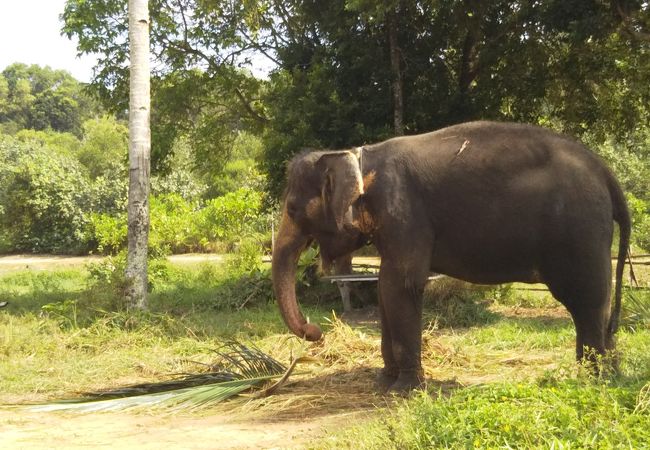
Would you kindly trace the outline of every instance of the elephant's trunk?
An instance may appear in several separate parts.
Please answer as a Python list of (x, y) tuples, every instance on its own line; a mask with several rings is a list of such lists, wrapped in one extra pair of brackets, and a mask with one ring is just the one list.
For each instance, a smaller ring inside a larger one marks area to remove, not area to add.
[(287, 215), (285, 210), (273, 251), (272, 266), (272, 276), (274, 290), (283, 319), (291, 331), (299, 337), (303, 337), (310, 341), (317, 341), (322, 337), (322, 330), (317, 326), (307, 322), (298, 307), (295, 289), (295, 278), (297, 262), (302, 251), (307, 243), (308, 239), (298, 228), (291, 218)]

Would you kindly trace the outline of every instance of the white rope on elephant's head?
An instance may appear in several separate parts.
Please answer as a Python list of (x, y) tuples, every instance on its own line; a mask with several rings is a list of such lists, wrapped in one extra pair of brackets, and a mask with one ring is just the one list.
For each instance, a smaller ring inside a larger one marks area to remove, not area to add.
[(364, 193), (363, 171), (363, 147), (356, 147), (355, 150), (356, 156), (358, 161), (359, 171), (359, 189), (360, 195)]

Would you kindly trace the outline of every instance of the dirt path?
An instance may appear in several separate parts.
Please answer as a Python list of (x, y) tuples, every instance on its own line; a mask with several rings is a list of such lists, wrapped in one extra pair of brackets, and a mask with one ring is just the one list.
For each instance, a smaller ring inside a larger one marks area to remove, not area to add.
[(235, 421), (223, 415), (208, 415), (197, 417), (124, 413), (98, 413), (84, 414), (40, 413), (0, 409), (0, 449), (33, 449), (54, 448), (77, 449), (81, 448), (144, 449), (252, 449), (301, 448), (332, 431), (359, 419), (359, 413), (346, 413), (320, 417), (306, 421)]
[[(46, 255), (10, 255), (8, 256), (0, 256), (0, 273), (4, 273), (27, 269), (34, 270), (48, 270), (62, 268), (78, 267), (91, 262), (99, 262), (104, 258), (100, 256), (68, 256)], [(224, 259), (224, 255), (214, 254), (184, 254), (180, 255), (173, 255), (168, 258), (171, 263), (188, 264), (206, 262), (222, 262)]]

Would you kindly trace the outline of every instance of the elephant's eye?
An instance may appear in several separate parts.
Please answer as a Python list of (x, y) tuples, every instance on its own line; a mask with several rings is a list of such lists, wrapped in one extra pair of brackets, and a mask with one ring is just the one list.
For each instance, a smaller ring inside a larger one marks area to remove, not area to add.
[(287, 212), (290, 218), (294, 219), (298, 212), (298, 210), (297, 206), (295, 202), (288, 202), (287, 205)]

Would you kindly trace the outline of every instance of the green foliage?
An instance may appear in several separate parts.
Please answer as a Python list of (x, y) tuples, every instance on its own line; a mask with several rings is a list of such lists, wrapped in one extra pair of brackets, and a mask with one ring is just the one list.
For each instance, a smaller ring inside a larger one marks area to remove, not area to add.
[(628, 193), (627, 196), (627, 201), (632, 220), (632, 242), (638, 246), (650, 252), (650, 201), (643, 200)]
[(260, 272), (263, 270), (262, 263), (262, 256), (264, 252), (264, 249), (260, 241), (254, 237), (249, 237), (239, 242), (233, 255), (227, 262), (227, 266), (230, 271), (237, 273), (245, 273)]
[(92, 179), (102, 176), (106, 176), (115, 171), (114, 167), (125, 167), (128, 155), (128, 128), (123, 124), (108, 115), (103, 117), (88, 120), (83, 123), (83, 137), (78, 154), (79, 161), (87, 168)]
[[(265, 123), (264, 107), (258, 99), (265, 83), (241, 68), (252, 43), (240, 26), (253, 22), (261, 5), (256, 2), (218, 3), (189, 1), (183, 3), (182, 11), (175, 5), (157, 0), (150, 5), (152, 29), (151, 38), (160, 60), (152, 80), (152, 160), (154, 171), (164, 170), (167, 157), (178, 138), (189, 138), (197, 155), (197, 167), (208, 172), (216, 172), (222, 167), (240, 130), (257, 129)], [(62, 16), (64, 23), (63, 32), (69, 37), (78, 39), (81, 52), (104, 54), (91, 86), (107, 107), (118, 113), (125, 110), (128, 100), (127, 8), (125, 0), (109, 0), (97, 3), (80, 0), (68, 0)], [(179, 34), (180, 26), (187, 31)]]
[(108, 172), (98, 177), (91, 181), (92, 212), (98, 213), (119, 214), (126, 211), (128, 200), (128, 176), (126, 168), (117, 165), (113, 165)]
[(116, 255), (122, 249), (127, 241), (127, 219), (126, 214), (113, 215), (93, 213), (90, 217), (90, 225), (92, 238), (96, 246), (96, 250), (102, 254)]
[[(622, 139), (617, 140), (611, 137), (602, 142), (592, 135), (583, 136), (585, 143), (595, 150), (606, 162), (613, 171), (626, 193), (646, 201), (650, 201), (650, 145), (650, 128), (641, 128)], [(633, 200), (632, 196), (627, 200)]]
[(206, 194), (210, 197), (218, 197), (237, 190), (242, 187), (258, 191), (261, 191), (264, 186), (264, 176), (258, 171), (256, 162), (251, 159), (238, 159), (226, 163), (222, 171), (212, 176), (209, 182), (210, 186)]
[(196, 221), (197, 217), (198, 203), (187, 201), (178, 194), (168, 194), (150, 198), (150, 219), (151, 225), (149, 239), (149, 250), (159, 255), (203, 250), (201, 238), (197, 230), (198, 228)]
[(36, 65), (28, 66), (24, 64), (17, 63), (6, 67), (0, 75), (0, 131), (12, 133), (24, 129), (45, 130), (49, 129), (60, 132), (67, 132), (80, 136), (83, 121), (100, 112), (98, 105), (85, 91), (83, 85), (75, 80), (67, 71), (53, 70), (48, 67), (42, 68)]
[[(631, 148), (627, 136), (648, 120), (648, 41), (636, 39), (626, 32), (620, 15), (613, 15), (608, 5), (597, 3), (563, 2), (464, 2), (458, 1), (430, 3), (414, 1), (388, 2), (338, 0), (323, 5), (306, 2), (292, 2), (293, 8), (272, 12), (285, 19), (276, 32), (284, 37), (278, 53), (279, 68), (272, 75), (266, 103), (272, 119), (265, 133), (265, 168), (269, 176), (269, 188), (274, 197), (281, 194), (286, 161), (304, 147), (344, 148), (383, 139), (392, 133), (394, 107), (392, 97), (395, 77), (387, 31), (391, 18), (395, 18), (403, 84), (404, 115), (406, 134), (428, 131), (450, 124), (475, 119), (511, 120), (546, 125), (579, 136), (589, 131), (599, 144), (610, 137), (625, 149)], [(647, 18), (650, 13), (647, 5), (627, 5), (631, 17)], [(296, 22), (312, 25), (309, 33), (288, 25)]]
[[(88, 120), (84, 125), (84, 137), (80, 140), (71, 134), (48, 131), (22, 130), (15, 138), (0, 134), (0, 232), (0, 251), (8, 252), (15, 251), (68, 253), (77, 253), (88, 250), (111, 254), (119, 252), (126, 244), (126, 215), (128, 174), (123, 158), (126, 152), (126, 128), (112, 118)], [(254, 189), (260, 186), (260, 176), (255, 170), (253, 160), (240, 160), (232, 166), (228, 179), (219, 189), (239, 188), (222, 196), (200, 204), (200, 198), (206, 191), (206, 186), (192, 171), (193, 162), (189, 158), (187, 145), (180, 141), (180, 151), (172, 160), (175, 164), (168, 174), (155, 177), (151, 207), (150, 249), (156, 255), (179, 252), (231, 249), (243, 236), (267, 232), (267, 219), (262, 210), (262, 194)], [(259, 141), (245, 135), (240, 141), (237, 154), (243, 157), (256, 156), (259, 152)]]
[(70, 133), (64, 132), (58, 132), (51, 130), (44, 130), (38, 131), (30, 129), (23, 129), (16, 133), (14, 137), (21, 142), (26, 143), (30, 143), (34, 142), (55, 152), (69, 156), (73, 156), (77, 154), (81, 145), (78, 137)]
[[(233, 249), (242, 240), (248, 238), (261, 239), (260, 235), (268, 234), (268, 219), (262, 208), (262, 193), (245, 188), (208, 201), (202, 206), (196, 201), (187, 201), (179, 194), (163, 194), (150, 198), (150, 216), (151, 226), (149, 238), (150, 252), (158, 256), (173, 253), (182, 253), (213, 250), (217, 248), (222, 249)], [(120, 214), (92, 214), (90, 220), (89, 235), (96, 244), (99, 252), (114, 254), (126, 246), (127, 224), (125, 213)]]
[(635, 413), (636, 395), (642, 385), (637, 382), (607, 386), (580, 380), (564, 380), (545, 385), (530, 383), (500, 383), (457, 390), (449, 395), (432, 395), (424, 392), (405, 402), (395, 411), (383, 414), (382, 418), (364, 426), (363, 433), (356, 427), (338, 439), (330, 439), (317, 448), (505, 448), (592, 448), (643, 447), (650, 437), (650, 415)]
[(193, 156), (191, 143), (187, 138), (177, 139), (173, 146), (173, 154), (167, 156), (164, 164), (168, 170), (153, 175), (151, 179), (151, 193), (155, 196), (174, 193), (180, 194), (185, 199), (189, 201), (206, 198), (207, 183), (195, 169), (197, 162)]
[(208, 200), (200, 211), (198, 221), (199, 233), (209, 241), (214, 242), (222, 241), (229, 242), (236, 242), (242, 237), (268, 231), (268, 218), (262, 210), (262, 196), (260, 192), (245, 188), (235, 191), (214, 199)]
[(650, 292), (647, 290), (639, 290), (629, 289), (626, 293), (623, 303), (622, 322), (627, 328), (633, 331), (635, 330), (650, 329)]
[(6, 136), (0, 143), (0, 203), (2, 207), (0, 223), (4, 231), (5, 239), (10, 245), (12, 251), (71, 253), (82, 251), (86, 240), (85, 231), (88, 220), (87, 212), (91, 207), (90, 185), (80, 164), (72, 157), (54, 152), (34, 142), (23, 144)]
[[(125, 128), (109, 118), (86, 121), (82, 141), (72, 134), (53, 131), (20, 130), (15, 137), (0, 135), (0, 221), (3, 225), (0, 234), (0, 251), (15, 251), (67, 253), (79, 253), (93, 248), (95, 237), (87, 232), (96, 224), (102, 245), (114, 252), (115, 246), (114, 236), (109, 236), (106, 221), (99, 223), (98, 214), (103, 213), (115, 215), (125, 210), (128, 178), (126, 167), (118, 160), (114, 148), (119, 153), (126, 152), (125, 141)], [(84, 167), (80, 159), (89, 165)]]
[(77, 318), (77, 300), (68, 299), (61, 302), (50, 303), (46, 304), (41, 307), (43, 314), (55, 320), (61, 329), (75, 329), (79, 327), (79, 324)]

